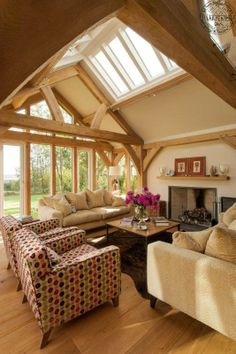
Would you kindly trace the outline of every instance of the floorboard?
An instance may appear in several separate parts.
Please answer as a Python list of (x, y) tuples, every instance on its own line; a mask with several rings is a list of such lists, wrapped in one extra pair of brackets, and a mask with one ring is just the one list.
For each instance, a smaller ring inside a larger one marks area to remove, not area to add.
[(136, 290), (132, 280), (128, 275), (122, 274), (122, 291), (119, 308), (115, 308), (109, 303), (105, 304), (81, 317), (70, 322), (54, 330), (48, 346), (42, 350), (39, 349), (41, 333), (27, 303), (22, 304), (23, 292), (16, 292), (16, 281), (11, 270), (6, 270), (7, 262), (2, 242), (0, 240), (0, 354), (123, 354), (236, 354), (236, 342), (222, 335), (201, 323), (161, 302), (157, 302), (155, 309), (151, 309), (148, 301), (142, 298)]

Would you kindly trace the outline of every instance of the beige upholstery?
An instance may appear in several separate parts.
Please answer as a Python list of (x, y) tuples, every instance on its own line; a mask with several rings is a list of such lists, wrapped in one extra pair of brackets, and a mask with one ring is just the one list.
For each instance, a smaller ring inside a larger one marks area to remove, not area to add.
[[(103, 226), (109, 221), (114, 220), (120, 217), (130, 215), (131, 211), (130, 205), (120, 206), (114, 207), (110, 205), (103, 206), (84, 210), (80, 210), (65, 217), (63, 216), (62, 212), (45, 205), (44, 200), (40, 199), (38, 204), (38, 208), (40, 220), (47, 220), (52, 218), (60, 219), (60, 226), (78, 226), (83, 229), (87, 230)], [(106, 200), (110, 203), (111, 201), (108, 197)]]
[(186, 232), (176, 231), (173, 235), (173, 244), (178, 247), (189, 249), (199, 252), (204, 253), (206, 245), (213, 228), (208, 228), (208, 229), (196, 232)]
[(93, 208), (92, 211), (101, 216), (102, 219), (108, 219), (108, 218), (116, 216), (125, 214), (129, 212), (129, 208), (126, 206), (113, 207), (111, 206), (105, 206), (103, 207)]
[(84, 223), (99, 220), (101, 219), (101, 216), (98, 214), (90, 210), (81, 210), (66, 216), (63, 220), (63, 226), (73, 226)]
[(177, 247), (173, 245), (159, 241), (148, 245), (147, 274), (148, 292), (155, 297), (165, 302), (231, 338), (236, 341), (236, 265), (232, 263), (189, 250)]

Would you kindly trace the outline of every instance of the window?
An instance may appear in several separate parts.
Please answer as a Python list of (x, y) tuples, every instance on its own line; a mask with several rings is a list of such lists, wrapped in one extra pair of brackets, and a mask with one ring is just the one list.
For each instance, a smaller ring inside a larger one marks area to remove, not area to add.
[(132, 192), (137, 193), (138, 191), (138, 176), (137, 171), (132, 161), (130, 159), (130, 187)]
[(64, 122), (69, 124), (73, 124), (73, 118), (65, 109), (60, 106), (59, 106), (63, 116), (64, 120)]
[(100, 42), (93, 47), (93, 52), (89, 51), (89, 55), (85, 56), (85, 61), (90, 68), (95, 74), (112, 96), (116, 100), (126, 97), (142, 88), (150, 86), (160, 81), (164, 81), (182, 71), (175, 63), (164, 55), (139, 35), (130, 28), (120, 24)]
[(125, 194), (126, 192), (126, 176), (125, 169), (126, 167), (125, 154), (121, 159), (118, 164), (120, 169), (120, 175), (119, 180), (120, 184), (121, 194)]
[(47, 119), (52, 119), (50, 111), (46, 102), (47, 101), (41, 101), (35, 104), (30, 106), (30, 115), (33, 116), (39, 117)]
[(102, 188), (104, 189), (108, 189), (108, 169), (105, 165), (99, 154), (96, 153), (96, 188), (98, 189)]
[(61, 193), (68, 192), (72, 191), (72, 149), (67, 147), (58, 147), (57, 145), (56, 150), (56, 191)]
[(83, 191), (87, 188), (90, 188), (90, 152), (88, 151), (79, 151), (78, 154), (78, 171), (79, 179), (78, 177), (79, 187), (79, 191)]
[(37, 217), (38, 215), (38, 210), (37, 208), (38, 202), (42, 197), (50, 194), (50, 189), (51, 167), (51, 150), (49, 145), (31, 144), (31, 152), (30, 150), (31, 158), (31, 162), (30, 160), (31, 166), (31, 212), (32, 216)]

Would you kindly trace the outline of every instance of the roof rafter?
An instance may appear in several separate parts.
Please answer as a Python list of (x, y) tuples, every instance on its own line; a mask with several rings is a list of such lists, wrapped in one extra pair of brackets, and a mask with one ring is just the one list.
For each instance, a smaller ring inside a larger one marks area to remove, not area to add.
[(60, 122), (64, 122), (64, 118), (63, 117), (62, 112), (55, 96), (50, 86), (45, 86), (41, 88), (42, 93), (48, 106), (52, 116), (55, 120)]
[(64, 123), (41, 118), (37, 117), (33, 117), (29, 115), (19, 114), (14, 112), (2, 111), (0, 113), (0, 125), (7, 126), (11, 126), (23, 128), (28, 128), (41, 131), (45, 131), (62, 134), (66, 134), (74, 136), (84, 137), (98, 139), (123, 143), (130, 144), (141, 144), (142, 142), (137, 137), (103, 130), (96, 129), (92, 129), (87, 127), (81, 127), (77, 125)]

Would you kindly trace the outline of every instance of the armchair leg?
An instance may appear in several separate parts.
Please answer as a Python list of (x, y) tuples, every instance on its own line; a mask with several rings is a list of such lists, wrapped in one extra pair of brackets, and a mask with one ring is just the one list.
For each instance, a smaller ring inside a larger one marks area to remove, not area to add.
[(157, 298), (152, 295), (149, 294), (150, 303), (150, 307), (153, 308), (155, 308), (155, 303), (156, 305)]
[(113, 297), (112, 302), (114, 307), (118, 307), (119, 305), (119, 296), (118, 296), (114, 298)]
[(10, 261), (7, 266), (7, 270), (10, 270), (11, 268)]
[(25, 294), (24, 295), (22, 300), (22, 304), (26, 303), (27, 302), (27, 298)]
[(43, 335), (40, 347), (40, 349), (43, 349), (48, 343), (48, 342), (52, 329), (49, 330), (49, 331), (44, 334)]
[(18, 292), (18, 291), (22, 290), (22, 286), (21, 281), (19, 281), (17, 287), (16, 291)]

